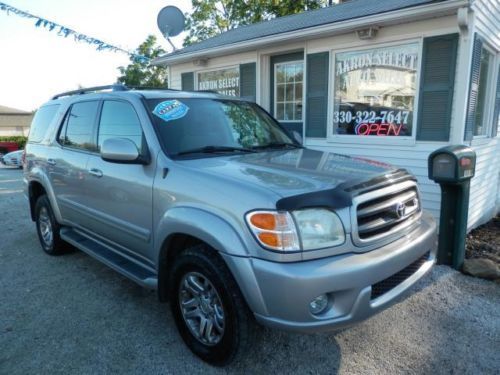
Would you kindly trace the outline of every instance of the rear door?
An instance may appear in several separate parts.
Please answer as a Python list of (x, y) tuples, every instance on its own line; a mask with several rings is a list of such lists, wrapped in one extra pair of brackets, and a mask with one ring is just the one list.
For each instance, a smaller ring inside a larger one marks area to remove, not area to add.
[[(93, 214), (89, 227), (94, 233), (101, 236), (117, 245), (129, 255), (138, 256), (143, 261), (150, 258), (152, 245), (152, 192), (155, 167), (154, 159), (149, 165), (135, 164), (123, 164), (104, 161), (97, 153), (89, 156), (87, 168), (88, 172), (88, 206)], [(133, 105), (129, 102), (124, 100), (103, 100), (97, 133), (97, 149), (99, 150), (105, 140), (109, 138), (128, 138), (136, 145), (140, 154), (148, 153), (148, 149), (142, 129), (142, 125)]]
[(87, 164), (90, 153), (96, 152), (96, 145), (94, 139), (98, 110), (100, 102), (96, 100), (91, 100), (74, 103), (67, 112), (57, 138), (57, 141), (61, 147), (52, 147), (46, 161), (50, 180), (56, 196), (63, 220), (68, 221), (77, 226), (85, 226), (85, 222), (89, 216), (86, 187), (87, 171)]

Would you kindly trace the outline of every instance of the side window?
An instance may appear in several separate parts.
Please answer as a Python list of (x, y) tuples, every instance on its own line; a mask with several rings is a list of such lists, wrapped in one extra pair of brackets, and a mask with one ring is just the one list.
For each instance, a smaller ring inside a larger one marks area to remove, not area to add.
[(82, 149), (91, 151), (95, 151), (96, 148), (93, 141), (93, 129), (97, 113), (99, 102), (97, 101), (89, 101), (73, 104), (65, 120), (65, 122), (59, 136), (59, 142), (67, 147)]
[(98, 135), (98, 148), (100, 148), (105, 140), (111, 138), (126, 138), (132, 141), (137, 147), (140, 152), (142, 149), (143, 134), (139, 119), (132, 105), (126, 102), (108, 100), (110, 101), (104, 101), (101, 114)]
[(53, 105), (48, 105), (40, 108), (37, 111), (32, 122), (29, 137), (29, 142), (41, 142), (50, 124), (54, 118), (60, 105), (58, 103)]

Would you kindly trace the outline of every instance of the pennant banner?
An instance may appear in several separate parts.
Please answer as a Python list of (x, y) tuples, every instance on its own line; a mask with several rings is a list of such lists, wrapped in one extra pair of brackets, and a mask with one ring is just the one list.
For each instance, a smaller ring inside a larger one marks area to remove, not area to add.
[(73, 36), (75, 41), (80, 42), (86, 42), (87, 44), (95, 46), (97, 51), (103, 51), (120, 52), (125, 53), (132, 57), (136, 62), (145, 63), (149, 62), (149, 58), (145, 56), (136, 54), (132, 52), (116, 46), (107, 43), (98, 39), (88, 36), (54, 22), (48, 20), (21, 10), (4, 3), (0, 1), (0, 10), (5, 11), (7, 15), (14, 14), (24, 18), (36, 20), (35, 27), (41, 27), (51, 32), (56, 30), (57, 35), (65, 37)]

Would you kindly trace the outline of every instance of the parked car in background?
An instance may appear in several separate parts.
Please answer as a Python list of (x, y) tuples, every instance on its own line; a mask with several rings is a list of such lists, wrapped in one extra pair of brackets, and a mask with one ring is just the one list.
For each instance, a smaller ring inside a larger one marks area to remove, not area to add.
[(56, 96), (36, 112), (26, 148), (24, 176), (25, 190), (43, 251), (50, 255), (60, 254), (69, 243), (143, 286), (157, 290), (160, 301), (168, 301), (181, 336), (192, 351), (204, 360), (216, 365), (228, 364), (238, 353), (251, 353), (255, 322), (275, 328), (303, 332), (315, 332), (342, 328), (366, 319), (398, 301), (433, 266), (436, 249), (436, 224), (430, 215), (422, 210), (416, 178), (405, 170), (375, 161), (308, 149), (257, 104), (237, 98), (202, 92), (130, 90), (119, 85), (107, 87), (113, 92), (102, 92), (103, 87), (64, 93)]
[(7, 154), (2, 156), (0, 159), (1, 163), (8, 166), (14, 166), (19, 168), (23, 168), (22, 163), (22, 158), (23, 150), (16, 150), (18, 151), (11, 152)]
[(14, 151), (17, 151), (19, 148), (17, 143), (15, 142), (0, 141), (0, 162), (1, 160), (1, 159), (4, 155)]

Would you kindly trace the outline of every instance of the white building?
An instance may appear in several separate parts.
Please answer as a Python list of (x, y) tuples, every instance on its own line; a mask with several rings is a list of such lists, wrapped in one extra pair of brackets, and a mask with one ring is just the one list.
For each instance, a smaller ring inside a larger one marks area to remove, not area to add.
[(427, 156), (436, 149), (451, 144), (467, 144), (477, 152), (476, 176), (472, 179), (469, 215), (469, 228), (479, 225), (493, 216), (500, 209), (500, 139), (498, 135), (500, 102), (500, 2), (496, 0), (352, 0), (339, 5), (238, 28), (158, 58), (154, 63), (169, 66), (169, 88), (189, 90), (213, 90), (254, 100), (269, 111), (287, 128), (301, 133), (307, 147), (378, 160), (406, 168), (418, 178), (423, 196), (423, 206), (439, 217), (440, 201), (440, 187), (427, 178)]
[(0, 105), (0, 136), (28, 136), (29, 131), (31, 123), (33, 117), (33, 113), (20, 110)]

